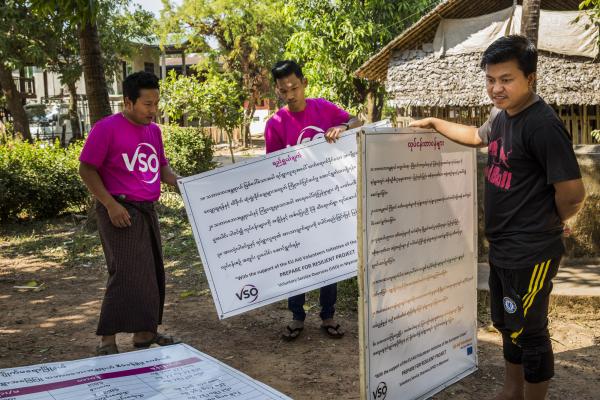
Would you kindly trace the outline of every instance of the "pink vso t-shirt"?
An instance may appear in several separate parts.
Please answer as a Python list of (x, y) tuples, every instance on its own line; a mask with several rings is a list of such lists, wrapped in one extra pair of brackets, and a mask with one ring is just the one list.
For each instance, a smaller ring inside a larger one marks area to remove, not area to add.
[(265, 130), (265, 141), (267, 154), (290, 146), (294, 146), (320, 137), (324, 137), (325, 132), (331, 127), (339, 125), (348, 121), (350, 116), (347, 112), (334, 104), (324, 99), (319, 98), (315, 99), (309, 98), (306, 101), (306, 108), (300, 112), (292, 112), (286, 107), (280, 109), (268, 120)]
[(79, 159), (81, 162), (95, 166), (108, 192), (114, 196), (125, 195), (126, 199), (136, 201), (156, 201), (160, 195), (160, 167), (167, 164), (163, 146), (160, 128), (154, 123), (147, 125), (136, 125), (128, 121), (121, 113), (106, 117), (95, 124), (86, 141)]

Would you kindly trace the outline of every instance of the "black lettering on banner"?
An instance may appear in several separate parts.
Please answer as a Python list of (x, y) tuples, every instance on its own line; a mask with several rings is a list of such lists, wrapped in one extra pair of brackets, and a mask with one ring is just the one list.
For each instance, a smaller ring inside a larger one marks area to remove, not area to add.
[(247, 284), (242, 287), (238, 293), (235, 293), (235, 294), (239, 301), (245, 300), (249, 300), (248, 304), (249, 303), (253, 303), (258, 297), (259, 292), (255, 285), (249, 284)]
[(387, 385), (385, 382), (380, 382), (372, 393), (373, 395), (373, 400), (385, 400), (387, 393), (388, 390)]

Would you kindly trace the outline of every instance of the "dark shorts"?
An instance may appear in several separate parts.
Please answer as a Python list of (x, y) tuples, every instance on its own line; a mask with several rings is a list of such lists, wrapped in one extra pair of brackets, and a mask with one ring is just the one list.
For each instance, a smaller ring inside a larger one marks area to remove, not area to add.
[(548, 311), (549, 299), (552, 288), (552, 279), (556, 276), (561, 257), (544, 259), (529, 268), (517, 269), (509, 269), (496, 267), (490, 263), (490, 275), (489, 280), (491, 311), (491, 315), (494, 326), (499, 330), (503, 338), (503, 350), (505, 359), (510, 363), (523, 365), (526, 381), (532, 383), (539, 383), (550, 379), (554, 374), (554, 363), (553, 354), (548, 327)]

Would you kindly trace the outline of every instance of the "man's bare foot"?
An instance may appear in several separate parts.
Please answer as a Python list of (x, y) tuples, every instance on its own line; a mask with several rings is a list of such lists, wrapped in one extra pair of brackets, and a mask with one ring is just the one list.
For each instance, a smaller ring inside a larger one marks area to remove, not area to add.
[(101, 356), (115, 354), (119, 353), (116, 343), (116, 335), (110, 335), (108, 336), (102, 336), (100, 345), (97, 346), (95, 352), (96, 356)]
[(292, 320), (285, 328), (281, 335), (281, 338), (286, 341), (293, 341), (299, 336), (302, 331), (304, 327), (304, 322), (297, 320)]
[(322, 321), (321, 328), (326, 334), (332, 338), (334, 338), (339, 339), (343, 337), (345, 332), (344, 331), (339, 324), (336, 323), (333, 318), (329, 318), (331, 319), (326, 319)]
[(101, 338), (101, 342), (100, 346), (104, 346), (115, 345), (116, 343), (116, 335), (110, 335), (108, 336), (102, 336)]
[(133, 338), (134, 343), (138, 343), (145, 342), (152, 340), (156, 335), (155, 333), (151, 332), (138, 332), (134, 333)]

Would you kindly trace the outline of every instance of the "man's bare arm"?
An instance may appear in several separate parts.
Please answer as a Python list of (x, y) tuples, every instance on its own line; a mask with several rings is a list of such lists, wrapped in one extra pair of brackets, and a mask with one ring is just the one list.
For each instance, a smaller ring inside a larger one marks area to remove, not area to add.
[(436, 118), (426, 118), (418, 121), (414, 121), (408, 126), (418, 128), (433, 129), (435, 130), (449, 139), (464, 146), (480, 148), (486, 146), (479, 135), (477, 127), (464, 125), (451, 122)]
[(123, 228), (131, 225), (131, 219), (127, 209), (117, 202), (107, 190), (99, 175), (95, 166), (80, 161), (79, 173), (84, 183), (92, 194), (106, 207), (111, 221), (114, 226)]
[(562, 221), (566, 221), (577, 214), (582, 207), (585, 199), (585, 189), (581, 178), (577, 179), (554, 183), (555, 193), (555, 201), (558, 213)]
[(362, 126), (363, 122), (357, 117), (351, 115), (349, 120), (345, 123), (348, 125), (340, 125), (329, 128), (325, 134), (325, 138), (327, 142), (331, 143), (335, 143), (339, 138), (344, 131)]
[(175, 173), (168, 164), (160, 167), (160, 176), (161, 182), (165, 183), (172, 186), (176, 188), (178, 188), (177, 183), (177, 181), (180, 177), (176, 174)]

